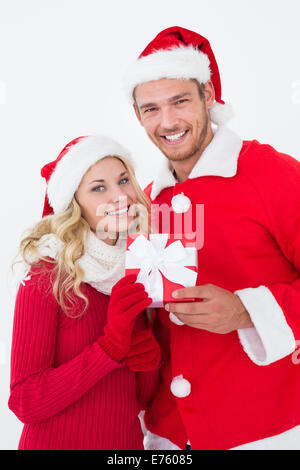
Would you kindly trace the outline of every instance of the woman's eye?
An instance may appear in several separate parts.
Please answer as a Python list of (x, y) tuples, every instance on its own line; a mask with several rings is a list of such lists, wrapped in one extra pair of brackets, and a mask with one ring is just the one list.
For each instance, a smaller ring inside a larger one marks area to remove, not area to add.
[(104, 186), (102, 185), (98, 185), (100, 186), (97, 186), (91, 190), (94, 192), (101, 192), (104, 188)]
[(127, 178), (122, 178), (119, 183), (120, 184), (126, 184), (129, 180), (129, 178), (125, 177)]

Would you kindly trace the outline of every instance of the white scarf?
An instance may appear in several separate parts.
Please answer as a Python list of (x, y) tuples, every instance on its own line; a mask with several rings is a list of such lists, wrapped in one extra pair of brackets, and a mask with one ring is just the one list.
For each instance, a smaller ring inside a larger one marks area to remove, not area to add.
[[(89, 284), (97, 290), (105, 294), (109, 295), (113, 286), (125, 275), (125, 262), (126, 238), (119, 237), (116, 245), (112, 246), (99, 239), (91, 230), (85, 241), (85, 251), (83, 255), (78, 261), (79, 265), (83, 269), (85, 274), (83, 281)], [(56, 259), (64, 244), (55, 234), (46, 234), (39, 240), (37, 248), (40, 256)], [(31, 266), (23, 264), (22, 271), (16, 284), (24, 283), (31, 278), (28, 275)], [(29, 259), (33, 262), (38, 260), (38, 258)]]

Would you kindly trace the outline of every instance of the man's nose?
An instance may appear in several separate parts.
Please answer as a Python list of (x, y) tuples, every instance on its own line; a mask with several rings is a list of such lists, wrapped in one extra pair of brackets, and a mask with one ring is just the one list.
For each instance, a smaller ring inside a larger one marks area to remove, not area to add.
[(163, 108), (162, 107), (161, 113), (161, 117), (160, 124), (161, 128), (165, 131), (173, 131), (177, 129), (178, 127), (178, 117), (176, 113), (172, 107), (167, 106), (169, 107)]

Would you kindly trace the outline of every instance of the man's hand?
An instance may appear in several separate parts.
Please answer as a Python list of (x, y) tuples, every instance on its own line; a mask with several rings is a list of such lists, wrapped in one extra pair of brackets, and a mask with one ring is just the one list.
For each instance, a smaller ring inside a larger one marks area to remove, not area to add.
[(221, 334), (226, 334), (241, 328), (249, 328), (254, 326), (248, 313), (238, 296), (229, 291), (214, 285), (208, 284), (207, 285), (191, 287), (179, 289), (173, 292), (173, 296), (177, 299), (186, 298), (196, 298), (195, 302), (186, 302), (170, 303), (165, 306), (166, 310), (173, 313), (185, 324), (191, 327), (206, 330), (210, 332)]

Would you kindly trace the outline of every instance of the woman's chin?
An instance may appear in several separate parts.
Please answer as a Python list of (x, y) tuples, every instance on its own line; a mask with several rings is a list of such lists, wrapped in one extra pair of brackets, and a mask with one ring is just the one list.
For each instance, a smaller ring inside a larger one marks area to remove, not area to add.
[(112, 220), (107, 223), (107, 218), (104, 225), (104, 223), (98, 223), (96, 233), (97, 237), (103, 240), (108, 238), (115, 239), (122, 238), (126, 238), (128, 234), (136, 233), (138, 224), (136, 217), (126, 216), (128, 217), (118, 217), (118, 219)]
[(101, 240), (109, 242), (109, 240), (114, 241), (116, 242), (119, 237), (124, 238), (126, 238), (128, 233), (128, 224), (125, 224), (119, 227), (111, 227), (107, 230), (103, 231), (97, 230), (96, 232), (96, 236)]

